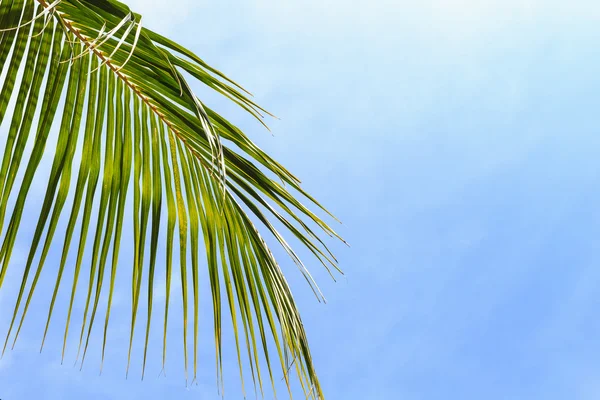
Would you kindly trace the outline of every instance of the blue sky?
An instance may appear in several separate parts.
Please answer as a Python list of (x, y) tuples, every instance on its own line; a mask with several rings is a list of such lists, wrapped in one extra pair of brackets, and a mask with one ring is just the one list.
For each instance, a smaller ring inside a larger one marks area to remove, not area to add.
[[(599, 136), (600, 6), (593, 1), (581, 0), (575, 6), (556, 1), (433, 0), (417, 6), (414, 2), (378, 0), (280, 1), (273, 0), (202, 2), (191, 0), (150, 1), (136, 0), (128, 3), (145, 16), (146, 24), (181, 42), (251, 90), (259, 102), (282, 119), (271, 123), (274, 138), (229, 104), (210, 95), (209, 100), (301, 178), (305, 188), (323, 202), (343, 223), (338, 230), (352, 246), (333, 245), (346, 275), (334, 283), (315, 264), (313, 270), (329, 302), (319, 305), (291, 262), (283, 263), (302, 314), (326, 399), (596, 399), (600, 397), (600, 318), (600, 183)], [(174, 320), (167, 377), (157, 378), (160, 367), (160, 337), (156, 334), (146, 381), (139, 381), (140, 346), (135, 347), (136, 364), (128, 381), (124, 375), (125, 340), (112, 340), (102, 377), (98, 375), (97, 340), (82, 372), (72, 367), (74, 339), (65, 365), (60, 365), (61, 326), (57, 323), (42, 355), (37, 352), (48, 300), (39, 295), (17, 346), (0, 361), (0, 399), (217, 399), (210, 333), (210, 307), (205, 301), (199, 384), (185, 388)], [(0, 299), (0, 329), (5, 329), (22, 260), (18, 253)], [(241, 398), (233, 351), (226, 355), (226, 398)], [(128, 333), (126, 284), (115, 305), (126, 315), (111, 322), (113, 338)], [(18, 244), (26, 252), (28, 242), (24, 236)]]

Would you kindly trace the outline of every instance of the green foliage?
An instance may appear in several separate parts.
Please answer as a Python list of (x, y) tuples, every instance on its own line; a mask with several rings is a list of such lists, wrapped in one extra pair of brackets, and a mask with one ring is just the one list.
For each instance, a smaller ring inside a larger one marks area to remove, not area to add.
[[(200, 247), (204, 244), (214, 312), (214, 335), (218, 375), (222, 374), (222, 314), (225, 300), (233, 326), (241, 375), (243, 360), (240, 342), (245, 342), (253, 380), (263, 390), (260, 358), (266, 360), (270, 382), (275, 389), (268, 339), (272, 340), (284, 376), (289, 388), (288, 370), (294, 368), (307, 396), (322, 398), (301, 319), (282, 271), (253, 221), (257, 221), (288, 252), (318, 296), (322, 296), (301, 260), (272, 222), (277, 221), (329, 270), (338, 264), (315, 231), (339, 238), (336, 233), (301, 201), (323, 210), (316, 201), (301, 189), (299, 180), (259, 148), (244, 133), (195, 97), (182, 72), (225, 96), (262, 122), (263, 114), (269, 114), (251, 100), (249, 93), (184, 47), (142, 26), (141, 16), (115, 0), (1, 0), (0, 5), (0, 69), (5, 73), (0, 94), (0, 124), (5, 123), (9, 130), (0, 169), (0, 288), (4, 282), (33, 180), (42, 158), (53, 123), (60, 117), (57, 144), (42, 205), (22, 277), (22, 281), (3, 350), (16, 342), (61, 216), (70, 197), (72, 201), (45, 332), (46, 336), (74, 236), (79, 237), (63, 346), (63, 358), (78, 282), (89, 273), (83, 321), (79, 334), (80, 357), (83, 364), (103, 289), (109, 293), (103, 328), (103, 360), (117, 268), (125, 266), (118, 258), (126, 207), (132, 203), (134, 258), (131, 264), (132, 290), (130, 353), (142, 294), (148, 299), (144, 346), (148, 347), (156, 265), (165, 264), (166, 284), (163, 337), (163, 367), (166, 359), (167, 329), (175, 237), (179, 244), (186, 377), (188, 366), (188, 317), (192, 314), (193, 376), (197, 373)], [(158, 248), (164, 244), (166, 260), (157, 260)], [(84, 258), (87, 243), (92, 243), (91, 254)], [(14, 99), (15, 109), (7, 113), (9, 100)], [(147, 275), (148, 288), (142, 288), (142, 276)], [(81, 151), (80, 163), (74, 163), (76, 151)], [(33, 145), (30, 155), (25, 149), (28, 143)], [(108, 273), (109, 288), (102, 287)], [(166, 238), (159, 238), (161, 231), (166, 231)], [(188, 278), (193, 292), (188, 293)]]

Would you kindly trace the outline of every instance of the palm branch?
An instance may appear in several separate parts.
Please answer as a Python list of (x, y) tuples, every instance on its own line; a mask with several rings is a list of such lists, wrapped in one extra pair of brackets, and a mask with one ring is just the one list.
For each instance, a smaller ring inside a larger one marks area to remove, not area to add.
[[(76, 255), (62, 353), (64, 357), (76, 290), (81, 276), (89, 276), (78, 354), (83, 363), (103, 290), (108, 293), (103, 329), (102, 361), (114, 292), (125, 213), (133, 215), (132, 305), (129, 350), (130, 355), (142, 291), (147, 298), (143, 367), (146, 362), (157, 263), (165, 265), (166, 293), (164, 316), (162, 360), (165, 364), (173, 259), (178, 259), (181, 284), (186, 380), (188, 368), (188, 314), (192, 314), (193, 377), (197, 372), (200, 252), (205, 251), (212, 298), (217, 375), (222, 377), (222, 308), (228, 308), (233, 326), (240, 373), (243, 382), (241, 340), (245, 341), (253, 380), (263, 390), (261, 366), (264, 361), (274, 390), (274, 368), (281, 368), (289, 390), (289, 369), (294, 369), (307, 397), (323, 398), (302, 322), (285, 278), (262, 234), (272, 235), (302, 272), (318, 297), (322, 296), (306, 267), (276, 226), (290, 234), (328, 270), (338, 270), (337, 262), (320, 237), (324, 235), (340, 238), (315, 212), (330, 214), (300, 187), (299, 180), (251, 141), (242, 131), (206, 105), (193, 93), (183, 73), (228, 98), (260, 121), (269, 113), (255, 103), (248, 92), (187, 49), (142, 25), (141, 16), (116, 0), (0, 0), (0, 70), (3, 74), (0, 96), (0, 121), (8, 130), (0, 170), (0, 289), (4, 282), (34, 176), (39, 168), (53, 124), (58, 127), (57, 142), (46, 188), (3, 350), (15, 345), (63, 211), (69, 216), (42, 342), (43, 347), (71, 247)], [(165, 260), (157, 261), (157, 250), (164, 244)], [(148, 289), (142, 288), (142, 277), (147, 276)], [(278, 355), (274, 356), (267, 351), (272, 345)], [(178, 255), (173, 242), (178, 238)], [(84, 255), (90, 243), (92, 253)]]

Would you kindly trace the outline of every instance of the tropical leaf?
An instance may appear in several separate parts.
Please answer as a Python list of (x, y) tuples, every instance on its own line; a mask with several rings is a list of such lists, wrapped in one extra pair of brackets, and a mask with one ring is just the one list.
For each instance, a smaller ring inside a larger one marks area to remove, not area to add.
[[(1, 0), (0, 5), (0, 70), (4, 76), (0, 96), (0, 124), (5, 123), (8, 131), (0, 171), (0, 289), (5, 279), (32, 184), (40, 165), (53, 124), (60, 119), (52, 165), (3, 350), (16, 343), (63, 211), (70, 210), (42, 343), (48, 331), (74, 237), (79, 235), (63, 345), (64, 356), (79, 279), (88, 277), (82, 326), (79, 330), (79, 356), (83, 365), (103, 290), (109, 294), (103, 329), (102, 361), (104, 356), (117, 270), (131, 264), (132, 302), (129, 348), (130, 354), (142, 295), (147, 297), (143, 364), (145, 369), (157, 268), (165, 264), (166, 284), (162, 361), (165, 365), (174, 240), (178, 237), (186, 376), (188, 368), (188, 337), (191, 331), (193, 378), (197, 372), (199, 316), (199, 254), (205, 251), (213, 305), (217, 374), (222, 376), (222, 307), (228, 308), (234, 330), (241, 380), (244, 342), (254, 384), (264, 390), (260, 362), (265, 359), (272, 388), (276, 389), (269, 351), (269, 336), (289, 389), (289, 370), (294, 368), (307, 397), (323, 398), (302, 323), (286, 279), (260, 231), (270, 234), (296, 263), (318, 297), (322, 296), (306, 267), (275, 225), (279, 225), (311, 252), (325, 268), (338, 270), (337, 262), (318, 235), (339, 236), (304, 203), (329, 214), (300, 187), (299, 179), (255, 145), (243, 132), (206, 105), (193, 93), (183, 73), (230, 99), (261, 122), (268, 113), (252, 101), (250, 94), (190, 51), (142, 25), (141, 16), (116, 0)], [(118, 259), (126, 208), (133, 204), (133, 261), (124, 263)], [(158, 247), (164, 246), (166, 260), (157, 260)], [(147, 276), (148, 288), (142, 288), (143, 276)], [(189, 313), (193, 326), (188, 332)], [(11, 99), (15, 108), (7, 112)]]

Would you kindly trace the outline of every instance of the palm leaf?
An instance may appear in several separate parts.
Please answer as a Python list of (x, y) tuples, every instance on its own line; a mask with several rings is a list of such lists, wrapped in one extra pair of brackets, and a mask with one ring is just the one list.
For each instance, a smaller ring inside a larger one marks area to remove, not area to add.
[[(132, 296), (130, 354), (143, 291), (147, 300), (143, 366), (146, 362), (156, 271), (158, 247), (164, 245), (166, 282), (162, 361), (165, 365), (174, 239), (178, 237), (181, 284), (186, 378), (188, 367), (188, 332), (192, 335), (193, 378), (197, 373), (199, 314), (199, 251), (205, 251), (213, 305), (217, 374), (222, 377), (222, 314), (224, 298), (233, 324), (240, 372), (247, 356), (253, 381), (263, 390), (261, 359), (265, 360), (271, 385), (275, 388), (268, 337), (272, 340), (285, 381), (289, 384), (288, 370), (294, 368), (307, 397), (322, 398), (322, 391), (314, 369), (303, 325), (288, 285), (259, 228), (273, 237), (296, 263), (318, 297), (322, 295), (302, 261), (276, 227), (275, 222), (310, 251), (325, 268), (338, 270), (337, 262), (317, 233), (340, 237), (304, 203), (327, 212), (300, 187), (299, 179), (255, 145), (243, 132), (206, 105), (193, 93), (183, 73), (230, 99), (261, 122), (267, 112), (252, 101), (249, 93), (190, 51), (141, 25), (141, 16), (116, 0), (1, 0), (0, 5), (0, 70), (4, 75), (0, 97), (0, 123), (9, 127), (0, 170), (0, 289), (6, 277), (31, 185), (42, 160), (53, 123), (59, 119), (57, 144), (47, 184), (3, 351), (17, 340), (63, 211), (70, 210), (42, 345), (47, 333), (78, 223), (80, 227), (67, 321), (64, 330), (63, 359), (79, 278), (88, 276), (83, 322), (79, 330), (79, 356), (83, 365), (103, 290), (109, 293), (103, 328), (102, 361), (104, 355), (117, 269), (126, 206), (132, 203), (133, 225)], [(166, 218), (166, 240), (159, 240), (161, 225)], [(187, 329), (188, 312), (193, 320), (191, 332)], [(147, 289), (141, 287), (144, 275), (149, 283)], [(81, 152), (80, 162), (74, 163), (76, 152)], [(11, 98), (16, 106), (7, 113)], [(90, 242), (91, 254), (84, 256)], [(92, 218), (95, 206), (100, 212)]]

